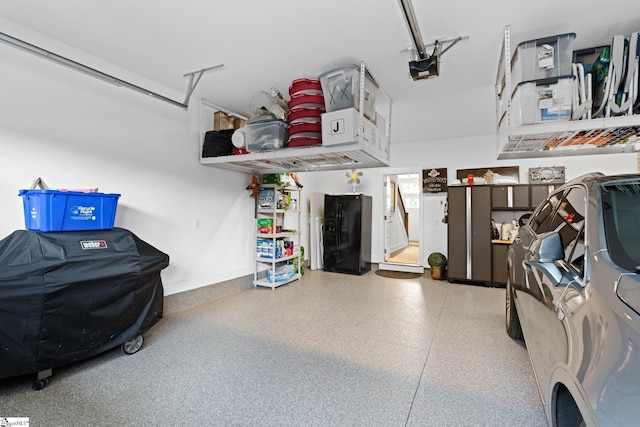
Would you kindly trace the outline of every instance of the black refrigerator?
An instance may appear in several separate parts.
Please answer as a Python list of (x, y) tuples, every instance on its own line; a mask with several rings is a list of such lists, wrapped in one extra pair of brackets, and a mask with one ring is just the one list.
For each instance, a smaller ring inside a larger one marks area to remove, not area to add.
[(371, 270), (371, 253), (372, 201), (371, 197), (359, 194), (352, 195), (325, 195), (324, 212), (323, 247), (323, 269), (327, 271), (361, 275)]

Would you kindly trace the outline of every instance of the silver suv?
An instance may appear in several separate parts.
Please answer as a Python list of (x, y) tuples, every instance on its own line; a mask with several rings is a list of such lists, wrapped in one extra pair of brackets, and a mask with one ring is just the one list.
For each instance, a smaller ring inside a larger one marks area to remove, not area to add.
[(640, 421), (640, 175), (606, 176), (600, 173), (592, 173), (575, 179), (552, 192), (521, 228), (507, 256), (508, 279), (506, 287), (506, 330), (512, 338), (525, 340), (549, 424), (553, 426), (639, 425)]

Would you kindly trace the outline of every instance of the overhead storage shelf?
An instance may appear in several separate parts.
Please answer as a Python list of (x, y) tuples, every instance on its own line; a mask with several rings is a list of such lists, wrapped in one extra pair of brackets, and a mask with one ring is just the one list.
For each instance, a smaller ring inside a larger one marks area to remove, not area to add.
[(601, 154), (628, 153), (640, 151), (640, 115), (620, 116), (570, 121), (562, 121), (516, 126), (512, 125), (511, 110), (511, 95), (513, 91), (511, 79), (511, 55), (510, 28), (506, 26), (503, 45), (496, 78), (496, 103), (498, 159), (538, 158), (564, 156)]
[(200, 164), (253, 173), (251, 172), (271, 173), (331, 170), (339, 170), (353, 168), (362, 168), (381, 167), (389, 165), (389, 154), (373, 148), (370, 144), (359, 142), (347, 145), (324, 147), (325, 146), (293, 148), (285, 148), (267, 152), (206, 158), (201, 158)]
[[(271, 173), (358, 169), (390, 166), (390, 134), (392, 101), (384, 91), (378, 85), (376, 95), (376, 112), (380, 118), (382, 129), (368, 121), (361, 110), (358, 115), (358, 128), (353, 141), (343, 144), (326, 146), (322, 145), (303, 147), (280, 148), (276, 150), (244, 154), (215, 157), (200, 157), (200, 163), (204, 165), (251, 173)], [(208, 100), (201, 99), (201, 146), (206, 130), (211, 130), (205, 121), (217, 110), (241, 117), (220, 107)], [(364, 93), (364, 78), (365, 72), (372, 78), (370, 71), (365, 69), (365, 64), (361, 63), (360, 93)], [(206, 118), (202, 111), (206, 111)]]
[(503, 143), (498, 158), (505, 159), (549, 157), (594, 154), (605, 154), (637, 152), (640, 148), (640, 119), (636, 116), (622, 116), (616, 117), (547, 124), (513, 127), (509, 136)]

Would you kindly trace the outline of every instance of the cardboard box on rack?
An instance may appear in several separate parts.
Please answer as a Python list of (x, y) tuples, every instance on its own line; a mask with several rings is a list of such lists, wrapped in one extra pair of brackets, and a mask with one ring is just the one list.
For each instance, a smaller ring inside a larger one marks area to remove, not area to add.
[(228, 114), (220, 111), (216, 111), (218, 112), (214, 112), (213, 125), (214, 130), (218, 131), (223, 130), (234, 130), (239, 128), (245, 125), (245, 120)]

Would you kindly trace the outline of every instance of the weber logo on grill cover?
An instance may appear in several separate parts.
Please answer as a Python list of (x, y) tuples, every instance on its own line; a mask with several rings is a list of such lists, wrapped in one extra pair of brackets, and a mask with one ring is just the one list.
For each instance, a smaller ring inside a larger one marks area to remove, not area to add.
[(91, 240), (89, 241), (81, 241), (80, 243), (83, 250), (100, 249), (105, 249), (108, 247), (106, 241), (102, 240)]

